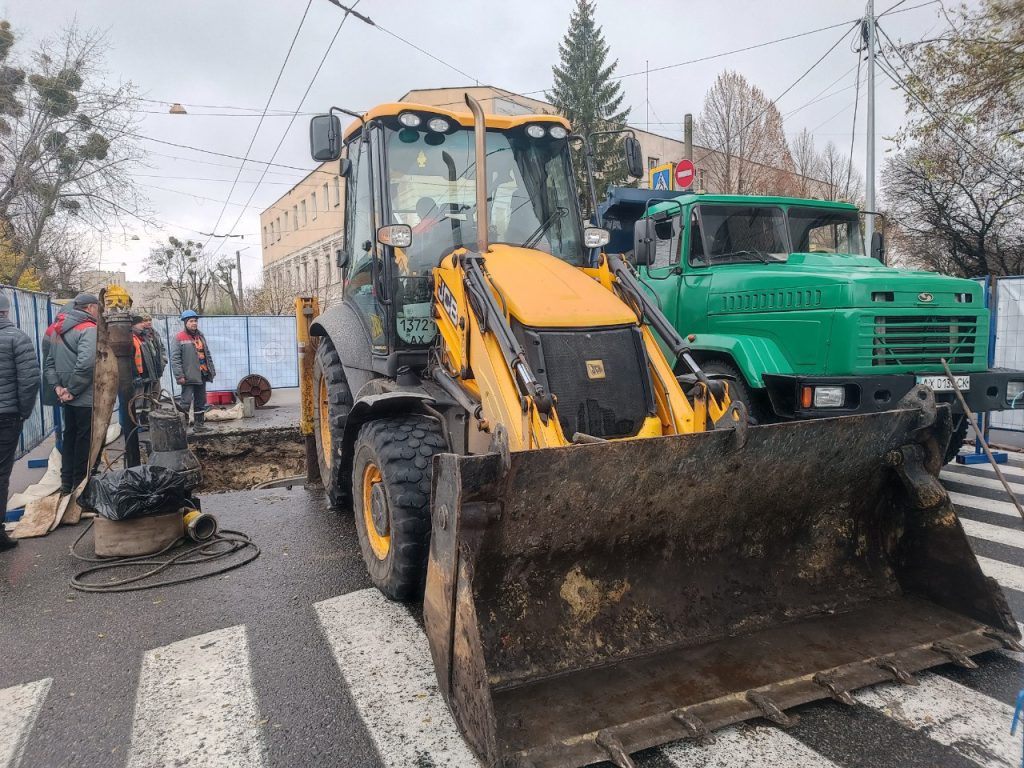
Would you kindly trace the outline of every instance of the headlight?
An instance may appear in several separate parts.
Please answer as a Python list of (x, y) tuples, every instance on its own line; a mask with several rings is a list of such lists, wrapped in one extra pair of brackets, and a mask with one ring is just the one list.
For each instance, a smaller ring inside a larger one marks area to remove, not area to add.
[(429, 120), (427, 125), (430, 130), (435, 132), (442, 133), (447, 132), (450, 126), (447, 120), (436, 117)]
[(1024, 381), (1008, 381), (1006, 391), (1006, 399), (1008, 404), (1012, 407), (1024, 407)]
[(421, 124), (422, 120), (419, 115), (413, 113), (405, 112), (400, 114), (398, 118), (400, 123), (404, 126), (412, 128), (418, 127)]
[(587, 227), (584, 231), (584, 245), (588, 248), (600, 248), (608, 244), (610, 240), (610, 233), (606, 229), (594, 227)]
[(535, 139), (539, 139), (544, 137), (545, 133), (545, 129), (539, 125), (534, 124), (527, 126), (526, 131), (527, 135)]
[(559, 125), (554, 125), (549, 129), (549, 133), (551, 137), (558, 140), (566, 138), (568, 134), (568, 132), (563, 126)]
[(815, 408), (821, 408), (840, 407), (844, 405), (845, 397), (845, 388), (841, 386), (815, 386), (814, 390), (813, 403)]

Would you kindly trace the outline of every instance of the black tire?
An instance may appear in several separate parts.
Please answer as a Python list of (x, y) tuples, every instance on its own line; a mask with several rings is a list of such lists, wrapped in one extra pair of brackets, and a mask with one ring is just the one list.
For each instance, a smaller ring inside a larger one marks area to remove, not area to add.
[(753, 391), (746, 382), (743, 376), (737, 368), (730, 363), (719, 360), (711, 360), (701, 364), (701, 368), (705, 373), (729, 377), (729, 390), (731, 399), (741, 401), (746, 408), (751, 418), (758, 424), (771, 423), (774, 419), (766, 393)]
[(355, 445), (352, 473), (353, 512), (361, 550), (372, 581), (383, 594), (392, 600), (409, 601), (422, 598), (431, 528), (430, 501), (433, 455), (448, 450), (441, 427), (433, 418), (417, 414), (409, 414), (367, 422), (361, 428)]
[(345, 424), (352, 407), (353, 399), (340, 358), (329, 338), (322, 337), (314, 360), (313, 373), (314, 432), (321, 479), (331, 506), (336, 508), (349, 506), (351, 499), (350, 477), (342, 472), (340, 452)]
[(966, 439), (968, 426), (968, 420), (966, 416), (962, 415), (954, 415), (954, 428), (947, 447), (944, 459), (946, 464), (953, 461), (962, 448)]

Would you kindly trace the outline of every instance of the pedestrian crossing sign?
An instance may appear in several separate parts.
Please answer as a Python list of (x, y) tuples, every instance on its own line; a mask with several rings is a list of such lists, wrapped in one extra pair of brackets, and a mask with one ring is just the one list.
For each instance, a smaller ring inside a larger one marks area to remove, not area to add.
[(649, 189), (656, 190), (669, 191), (673, 189), (673, 173), (674, 165), (671, 163), (661, 165), (652, 167), (649, 171)]

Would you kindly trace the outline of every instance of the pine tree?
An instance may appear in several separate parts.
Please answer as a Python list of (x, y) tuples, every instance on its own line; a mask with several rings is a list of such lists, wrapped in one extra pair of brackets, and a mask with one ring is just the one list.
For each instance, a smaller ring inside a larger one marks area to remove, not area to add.
[[(609, 47), (605, 41), (602, 29), (595, 21), (595, 0), (578, 0), (571, 16), (568, 30), (559, 46), (560, 63), (553, 67), (553, 87), (545, 96), (570, 121), (574, 133), (584, 135), (599, 131), (625, 127), (630, 108), (621, 108), (624, 97), (620, 83), (611, 78), (617, 66), (617, 59), (608, 64)], [(598, 137), (595, 143), (595, 165), (598, 201), (603, 200), (609, 185), (625, 182), (626, 174), (621, 151), (621, 136)], [(582, 157), (577, 157), (575, 163), (582, 211), (590, 211), (590, 200)]]

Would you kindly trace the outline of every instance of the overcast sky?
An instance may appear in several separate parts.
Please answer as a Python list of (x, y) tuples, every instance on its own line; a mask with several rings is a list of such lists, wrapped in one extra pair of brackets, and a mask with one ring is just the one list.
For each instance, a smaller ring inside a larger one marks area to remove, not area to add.
[[(156, 139), (244, 157), (308, 0), (251, 0), (247, 2), (118, 0), (0, 0), (3, 16), (13, 24), (21, 50), (77, 18), (80, 26), (105, 30), (110, 44), (105, 65), (111, 81), (132, 81), (146, 100), (139, 103), (140, 134)], [(774, 100), (838, 40), (846, 28), (823, 31), (742, 53), (644, 74), (646, 68), (655, 69), (859, 18), (865, 9), (862, 0), (727, 0), (708, 4), (675, 0), (598, 0), (597, 15), (619, 69), (624, 87), (633, 125), (678, 138), (683, 113), (699, 114), (705, 92), (724, 68), (737, 70)], [(522, 0), (518, 2), (361, 0), (358, 10), (389, 31), (444, 60), (482, 83), (543, 97), (574, 2), (570, 0)], [(105, 245), (103, 266), (138, 275), (151, 244), (171, 234), (205, 240), (197, 232), (244, 233), (244, 240), (212, 241), (228, 254), (241, 246), (246, 285), (257, 282), (261, 261), (258, 213), (303, 176), (303, 172), (274, 166), (258, 186), (264, 165), (246, 165), (225, 212), (220, 215), (240, 162), (143, 140), (149, 168), (138, 169), (138, 182), (148, 196), (156, 225), (130, 224), (128, 232), (142, 239), (123, 242), (119, 235)], [(358, 110), (396, 99), (411, 89), (463, 85), (474, 81), (351, 16), (340, 32), (301, 109), (304, 114), (336, 105)], [(307, 116), (301, 113), (285, 136), (290, 118), (273, 112), (295, 112), (344, 14), (327, 0), (314, 0), (249, 157), (268, 161), (283, 138), (275, 163), (312, 169), (307, 146)], [(821, 147), (831, 140), (848, 152), (854, 111), (854, 82), (857, 59), (847, 39), (778, 102), (790, 138), (806, 126)], [(943, 27), (937, 2), (914, 8), (925, 0), (907, 0), (879, 22), (893, 39), (918, 40)], [(905, 116), (901, 94), (878, 72), (876, 132), (880, 164)], [(862, 89), (853, 161), (864, 169), (865, 99)], [(185, 104), (187, 116), (167, 114), (169, 101)], [(876, 14), (896, 4), (898, 0), (877, 0)]]

